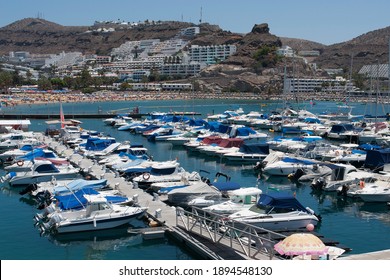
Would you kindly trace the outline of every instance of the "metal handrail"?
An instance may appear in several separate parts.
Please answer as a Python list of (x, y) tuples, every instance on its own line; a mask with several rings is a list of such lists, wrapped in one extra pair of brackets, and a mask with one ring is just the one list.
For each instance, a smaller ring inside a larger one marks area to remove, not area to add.
[(273, 247), (276, 242), (276, 239), (282, 239), (286, 237), (285, 235), (270, 231), (269, 230), (229, 219), (225, 216), (213, 213), (196, 207), (192, 207), (191, 211), (178, 207), (176, 209), (176, 225), (181, 226), (187, 231), (201, 235), (201, 236), (210, 240), (214, 243), (218, 243), (230, 246), (234, 250), (239, 252), (250, 258), (255, 259), (258, 254), (264, 254), (271, 259), (274, 257), (274, 251)]

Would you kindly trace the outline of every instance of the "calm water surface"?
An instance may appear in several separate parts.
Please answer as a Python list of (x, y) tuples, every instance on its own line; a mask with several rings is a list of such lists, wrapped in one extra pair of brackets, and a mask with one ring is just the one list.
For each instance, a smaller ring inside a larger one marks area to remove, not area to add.
[[(188, 171), (209, 170), (212, 177), (216, 172), (226, 173), (243, 186), (258, 186), (265, 192), (277, 189), (295, 193), (302, 204), (311, 208), (323, 218), (316, 231), (328, 238), (339, 241), (342, 245), (353, 249), (351, 253), (360, 253), (390, 248), (390, 212), (386, 204), (366, 203), (359, 201), (340, 197), (332, 193), (314, 193), (309, 185), (297, 185), (284, 178), (275, 177), (258, 179), (251, 165), (231, 165), (216, 159), (188, 153), (184, 148), (172, 148), (170, 144), (148, 142), (144, 137), (103, 125), (102, 119), (82, 119), (82, 128), (96, 130), (115, 137), (119, 141), (129, 140), (133, 143), (141, 143), (145, 145), (156, 160), (165, 160), (177, 158), (182, 166)], [(12, 189), (5, 185), (0, 188), (0, 205), (2, 214), (0, 226), (0, 258), (4, 260), (18, 260), (31, 259), (80, 260), (84, 259), (95, 260), (154, 259), (158, 260), (193, 259), (200, 258), (168, 238), (150, 241), (143, 241), (141, 236), (127, 233), (127, 227), (107, 231), (92, 233), (81, 233), (56, 237), (40, 236), (39, 232), (33, 225), (32, 217), (39, 211), (33, 201), (19, 195), (17, 189)], [(280, 103), (272, 102), (219, 100), (203, 101), (199, 100), (185, 101), (156, 101), (101, 103), (63, 104), (64, 113), (95, 113), (99, 110), (105, 112), (111, 110), (126, 112), (139, 105), (141, 113), (156, 111), (195, 111), (201, 113), (204, 118), (209, 114), (221, 113), (225, 110), (242, 107), (245, 112), (262, 110), (269, 112), (280, 107)], [(11, 108), (3, 108), (3, 111), (40, 113), (45, 112), (49, 114), (59, 112), (59, 104), (28, 105)], [(321, 102), (311, 107), (309, 103), (301, 105), (316, 113), (340, 111), (335, 102)], [(31, 131), (44, 131), (46, 127), (45, 120), (32, 120)], [(369, 113), (370, 108), (366, 105), (353, 104), (352, 114)]]

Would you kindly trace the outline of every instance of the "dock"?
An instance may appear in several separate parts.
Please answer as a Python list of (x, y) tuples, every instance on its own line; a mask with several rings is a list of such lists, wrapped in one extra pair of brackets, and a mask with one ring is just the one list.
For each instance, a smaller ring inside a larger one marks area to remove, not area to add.
[[(146, 215), (150, 226), (142, 229), (134, 229), (134, 233), (142, 235), (143, 239), (155, 239), (167, 236), (175, 239), (181, 244), (197, 254), (201, 259), (226, 260), (279, 260), (284, 258), (276, 253), (272, 246), (293, 232), (271, 232), (259, 233), (259, 228), (249, 226), (242, 230), (224, 223), (224, 219), (215, 214), (211, 217), (193, 206), (191, 211), (168, 205), (157, 195), (152, 195), (131, 182), (126, 180), (117, 173), (99, 164), (95, 161), (77, 153), (72, 149), (67, 147), (57, 139), (42, 135), (40, 139), (61, 156), (68, 158), (72, 165), (79, 167), (82, 174), (98, 179), (107, 179), (108, 185), (112, 188), (118, 190), (124, 195), (130, 198), (141, 206), (148, 208)], [(390, 250), (363, 254), (350, 255), (339, 258), (345, 260), (390, 259)], [(345, 248), (337, 242), (321, 236), (317, 236), (328, 246), (337, 246), (344, 249), (348, 252), (349, 248)], [(226, 231), (220, 230), (225, 228)]]

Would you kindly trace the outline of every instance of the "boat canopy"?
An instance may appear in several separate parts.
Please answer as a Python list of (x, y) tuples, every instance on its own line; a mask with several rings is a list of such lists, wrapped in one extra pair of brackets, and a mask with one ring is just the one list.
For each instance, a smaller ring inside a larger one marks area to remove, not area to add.
[(240, 188), (241, 187), (238, 183), (229, 181), (225, 182), (215, 182), (211, 184), (218, 189), (220, 191), (227, 191), (236, 190)]
[(71, 191), (75, 192), (81, 189), (86, 188), (101, 189), (107, 186), (107, 179), (94, 180), (76, 179), (64, 185), (59, 185), (55, 187), (54, 187), (52, 192), (56, 195), (60, 195), (68, 192)]
[(207, 136), (209, 137), (205, 137), (202, 141), (203, 144), (209, 145), (214, 143), (217, 144), (222, 143), (220, 142), (224, 139), (219, 136)]
[(235, 147), (239, 147), (243, 144), (244, 140), (240, 138), (226, 138), (228, 139), (223, 139), (219, 144), (218, 146), (221, 147), (226, 148)]
[(240, 146), (240, 152), (246, 153), (249, 154), (255, 153), (264, 154), (269, 154), (269, 144), (259, 143), (245, 143)]
[(286, 157), (281, 160), (284, 162), (286, 162), (299, 164), (310, 165), (315, 164), (315, 162), (308, 160), (293, 158), (290, 157)]
[(292, 195), (288, 193), (284, 193), (277, 192), (270, 194), (266, 194), (262, 193), (257, 203), (257, 206), (261, 207), (270, 208), (274, 208), (290, 210), (292, 211), (297, 210), (303, 211), (307, 212), (307, 209)]
[(256, 134), (256, 131), (253, 129), (249, 127), (239, 127), (236, 132), (236, 136), (248, 136), (252, 134)]
[(45, 153), (44, 153), (43, 149), (34, 149), (34, 150), (22, 156), (17, 157), (17, 159), (26, 160), (32, 160), (37, 157), (44, 157)]
[[(88, 202), (88, 201), (85, 196), (86, 195), (97, 195), (100, 193), (99, 192), (92, 188), (84, 188), (74, 193), (66, 195), (56, 195), (55, 198), (57, 202), (58, 206), (61, 210), (78, 209), (83, 208)], [(128, 199), (126, 197), (111, 195), (113, 196), (105, 196), (105, 197), (109, 203), (119, 203), (124, 202)]]
[(364, 167), (372, 169), (382, 169), (385, 164), (390, 163), (390, 148), (385, 148), (387, 149), (375, 150), (368, 150), (365, 162)]

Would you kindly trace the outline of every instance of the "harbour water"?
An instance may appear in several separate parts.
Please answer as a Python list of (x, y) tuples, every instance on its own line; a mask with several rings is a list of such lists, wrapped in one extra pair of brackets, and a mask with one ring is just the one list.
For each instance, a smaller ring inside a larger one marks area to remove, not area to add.
[[(226, 173), (243, 186), (258, 186), (265, 192), (278, 190), (294, 193), (300, 202), (322, 216), (322, 221), (315, 231), (327, 238), (338, 241), (342, 245), (352, 249), (351, 254), (390, 249), (390, 212), (387, 204), (368, 203), (338, 196), (334, 193), (316, 193), (307, 185), (293, 183), (286, 178), (278, 177), (258, 178), (252, 165), (232, 165), (218, 159), (189, 153), (185, 148), (172, 148), (171, 144), (148, 142), (143, 136), (131, 134), (103, 124), (102, 119), (81, 119), (83, 128), (94, 130), (116, 137), (117, 141), (128, 141), (142, 144), (149, 149), (155, 160), (177, 159), (184, 168), (189, 171), (208, 170), (211, 177), (218, 172)], [(19, 195), (19, 190), (3, 185), (0, 189), (0, 201), (2, 216), (0, 226), (0, 259), (5, 260), (79, 260), (83, 259), (94, 260), (147, 260), (163, 260), (198, 259), (199, 257), (169, 238), (144, 241), (140, 235), (129, 234), (126, 228), (93, 233), (80, 233), (58, 237), (40, 236), (39, 232), (33, 225), (32, 216), (39, 211), (33, 201)], [(142, 114), (154, 111), (193, 111), (201, 113), (204, 118), (209, 114), (221, 113), (225, 110), (240, 107), (246, 112), (263, 110), (267, 113), (281, 106), (280, 103), (272, 102), (225, 100), (197, 100), (185, 101), (172, 100), (168, 101), (153, 101), (98, 103), (64, 103), (63, 108), (65, 113), (97, 113), (99, 109), (104, 112), (114, 110), (123, 113), (137, 106)], [(59, 104), (43, 104), (39, 105), (22, 105), (11, 108), (3, 108), (2, 111), (41, 113), (59, 112)], [(336, 112), (340, 109), (335, 102), (318, 102), (314, 107), (308, 102), (300, 105), (313, 112)], [(47, 127), (44, 120), (31, 120), (30, 131), (44, 131)], [(350, 104), (353, 108), (352, 114), (369, 113), (365, 104)]]

